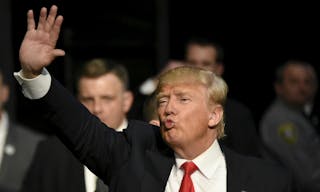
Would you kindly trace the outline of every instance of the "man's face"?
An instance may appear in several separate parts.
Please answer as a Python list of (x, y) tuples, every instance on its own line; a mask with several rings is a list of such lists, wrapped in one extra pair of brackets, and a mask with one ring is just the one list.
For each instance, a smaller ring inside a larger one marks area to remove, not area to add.
[(222, 75), (223, 71), (223, 67), (221, 63), (216, 63), (217, 57), (217, 52), (215, 48), (211, 46), (210, 46), (209, 46), (189, 45), (186, 52), (186, 61), (188, 64), (203, 68), (204, 68), (213, 72), (220, 76)]
[(295, 106), (301, 106), (303, 105), (312, 98), (316, 91), (316, 87), (314, 79), (314, 76), (308, 68), (302, 66), (296, 65), (291, 65), (286, 68), (284, 72), (284, 76), (282, 84), (278, 85), (277, 86), (277, 94), (281, 96), (280, 97), (284, 98), (285, 101)]
[(159, 93), (157, 98), (158, 106), (158, 112), (160, 119), (160, 127), (163, 138), (173, 149), (183, 148), (201, 143), (203, 144), (212, 141), (213, 136), (212, 133), (213, 129), (209, 129), (210, 119), (210, 111), (207, 103), (208, 100), (206, 88), (202, 85), (191, 83), (181, 83), (177, 84), (164, 86)]
[(117, 128), (120, 126), (131, 106), (132, 100), (132, 96), (130, 92), (124, 90), (123, 86), (119, 78), (115, 74), (109, 73), (97, 78), (81, 78), (79, 82), (79, 95), (78, 95), (80, 102), (86, 106), (90, 112), (97, 116), (100, 120), (109, 126), (113, 128)]

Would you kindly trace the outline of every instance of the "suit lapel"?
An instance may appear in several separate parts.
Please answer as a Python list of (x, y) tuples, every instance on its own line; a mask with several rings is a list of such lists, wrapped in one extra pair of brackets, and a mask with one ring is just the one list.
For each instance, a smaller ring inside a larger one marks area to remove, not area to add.
[(15, 165), (19, 165), (17, 161), (16, 163), (16, 158), (12, 158), (16, 155), (16, 149), (15, 134), (15, 130), (12, 128), (10, 128), (9, 127), (7, 136), (3, 150), (3, 155), (1, 164), (0, 175), (0, 181), (1, 183), (6, 182), (10, 182), (6, 180), (9, 178), (11, 178), (10, 174), (14, 174), (15, 173), (9, 170), (14, 170), (16, 169)]
[(16, 128), (9, 124), (9, 127), (7, 136), (3, 150), (3, 158), (1, 163), (0, 176), (0, 185), (5, 186), (11, 190), (18, 190), (22, 183), (23, 177), (28, 165), (29, 165), (29, 161), (31, 157), (31, 152), (23, 147), (27, 145), (19, 141), (20, 136), (20, 132)]
[[(173, 152), (169, 149), (165, 150), (167, 151), (160, 151), (162, 152), (154, 151), (146, 151), (147, 159), (149, 159), (149, 163), (145, 165), (148, 173), (151, 173), (155, 183), (164, 191), (165, 187), (171, 171), (173, 165), (175, 161), (174, 158)], [(147, 185), (149, 184), (145, 182), (143, 182), (144, 184), (142, 185)], [(144, 180), (147, 179), (151, 179), (145, 176)], [(148, 186), (151, 187), (156, 187), (154, 186)]]
[[(128, 135), (128, 139), (132, 142), (138, 142), (134, 139), (141, 138), (142, 141), (146, 139), (142, 137), (155, 137), (146, 144), (143, 158), (139, 158), (131, 162), (134, 164), (128, 166), (132, 168), (133, 174), (135, 178), (130, 180), (136, 180), (135, 185), (140, 185), (139, 187), (141, 192), (150, 192), (148, 191), (157, 192), (162, 192), (165, 190), (166, 184), (170, 174), (173, 165), (175, 161), (174, 154), (172, 150), (166, 144), (162, 139), (159, 127), (153, 126), (152, 125), (135, 121), (130, 121), (128, 127), (123, 131)], [(141, 131), (141, 128), (145, 128), (145, 130)], [(144, 133), (143, 135), (140, 133)]]

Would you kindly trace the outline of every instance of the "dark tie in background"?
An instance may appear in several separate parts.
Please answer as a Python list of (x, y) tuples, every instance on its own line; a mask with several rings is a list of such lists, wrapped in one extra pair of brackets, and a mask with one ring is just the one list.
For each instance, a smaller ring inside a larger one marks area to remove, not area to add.
[(108, 191), (108, 186), (104, 184), (102, 180), (98, 179), (97, 178), (96, 184), (96, 188), (95, 192), (108, 192), (109, 190)]
[(190, 176), (191, 176), (192, 173), (198, 169), (198, 167), (192, 162), (185, 162), (181, 167), (184, 171), (184, 175), (182, 180), (179, 192), (192, 192), (196, 191), (194, 189), (193, 183)]

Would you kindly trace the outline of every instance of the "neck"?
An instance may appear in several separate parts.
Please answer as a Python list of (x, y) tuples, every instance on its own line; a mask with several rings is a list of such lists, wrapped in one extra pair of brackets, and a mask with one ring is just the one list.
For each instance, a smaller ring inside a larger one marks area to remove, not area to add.
[(216, 139), (217, 138), (213, 138), (209, 140), (197, 141), (193, 143), (189, 143), (185, 146), (177, 147), (173, 148), (176, 154), (180, 157), (184, 159), (191, 160), (195, 159), (197, 157), (203, 153), (213, 144)]

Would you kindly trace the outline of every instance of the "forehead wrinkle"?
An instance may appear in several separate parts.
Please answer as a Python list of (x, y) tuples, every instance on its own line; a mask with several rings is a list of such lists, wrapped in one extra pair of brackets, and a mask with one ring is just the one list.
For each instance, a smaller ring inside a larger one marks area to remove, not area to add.
[(170, 90), (167, 92), (162, 90), (164, 90), (163, 88), (159, 93), (156, 98), (158, 99), (164, 97), (170, 97), (171, 92), (174, 95), (179, 97), (189, 95), (189, 96), (193, 95), (193, 92), (195, 89), (191, 87), (189, 87), (190, 84), (180, 87), (179, 85), (178, 87), (170, 86)]

